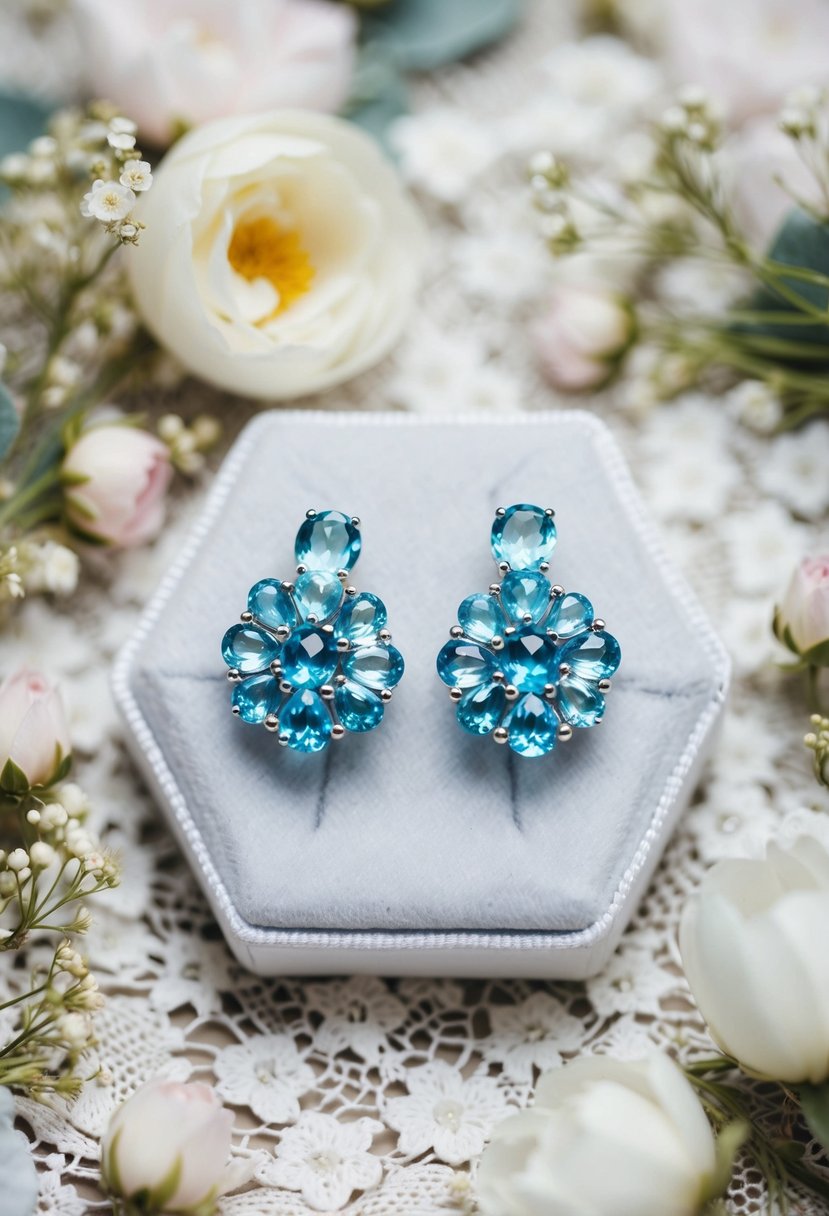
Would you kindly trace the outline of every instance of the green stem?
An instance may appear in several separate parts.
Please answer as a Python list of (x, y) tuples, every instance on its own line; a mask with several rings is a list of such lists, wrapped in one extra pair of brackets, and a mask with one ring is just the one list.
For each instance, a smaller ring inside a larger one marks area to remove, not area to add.
[(10, 522), (21, 508), (33, 502), (59, 483), (59, 469), (51, 468), (28, 485), (20, 489), (0, 507), (0, 526)]

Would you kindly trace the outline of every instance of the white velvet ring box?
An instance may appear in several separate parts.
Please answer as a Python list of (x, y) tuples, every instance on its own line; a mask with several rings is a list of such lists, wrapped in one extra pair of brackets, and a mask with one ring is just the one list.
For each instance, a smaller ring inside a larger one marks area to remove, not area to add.
[[(600, 971), (646, 887), (672, 827), (690, 798), (724, 704), (729, 660), (689, 589), (663, 555), (616, 446), (604, 426), (583, 412), (433, 420), (401, 414), (269, 412), (249, 424), (228, 457), (197, 526), (116, 664), (115, 689), (130, 743), (239, 960), (261, 974), (370, 973), (578, 978)], [(588, 596), (621, 645), (623, 657), (603, 722), (541, 759), (522, 759), (504, 747), (461, 731), (434, 662), (462, 599), (496, 578), (488, 537), (496, 507), (520, 501), (555, 507), (559, 540), (549, 570), (554, 581)], [(383, 598), (407, 670), (379, 727), (306, 757), (279, 747), (273, 734), (234, 719), (219, 643), (259, 578), (293, 576), (293, 537), (308, 507), (337, 509), (361, 516), (363, 549), (351, 581)]]

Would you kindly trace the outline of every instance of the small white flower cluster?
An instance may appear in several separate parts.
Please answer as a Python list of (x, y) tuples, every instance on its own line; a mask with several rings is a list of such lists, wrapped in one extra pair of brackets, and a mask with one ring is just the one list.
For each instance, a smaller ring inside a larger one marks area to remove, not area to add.
[(106, 142), (110, 152), (109, 177), (97, 176), (81, 203), (81, 214), (102, 222), (108, 232), (118, 236), (121, 243), (137, 243), (141, 226), (131, 215), (137, 200), (137, 195), (149, 189), (152, 183), (151, 165), (135, 153), (136, 127), (131, 120), (118, 115), (110, 119), (105, 131)]
[(204, 415), (199, 416), (188, 426), (181, 417), (175, 414), (166, 414), (159, 419), (157, 429), (159, 437), (168, 447), (172, 463), (181, 473), (192, 476), (202, 471), (205, 465), (204, 454), (216, 445), (221, 436), (221, 424), (215, 417)]
[(718, 146), (722, 132), (722, 114), (709, 95), (698, 86), (690, 85), (681, 90), (674, 103), (663, 113), (660, 123), (660, 130), (669, 141), (685, 140), (700, 150), (710, 152)]
[(813, 767), (815, 776), (819, 783), (829, 788), (829, 718), (815, 713), (811, 718), (812, 730), (805, 736), (804, 744), (813, 754)]

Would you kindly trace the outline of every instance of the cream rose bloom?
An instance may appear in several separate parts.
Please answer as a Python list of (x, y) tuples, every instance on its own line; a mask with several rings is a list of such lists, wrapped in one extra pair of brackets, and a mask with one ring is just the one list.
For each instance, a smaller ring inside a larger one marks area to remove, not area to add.
[(212, 122), (183, 138), (162, 162), (137, 214), (147, 228), (129, 260), (135, 302), (149, 330), (190, 372), (229, 391), (261, 399), (283, 399), (319, 391), (353, 377), (381, 359), (402, 333), (419, 280), (425, 252), (425, 229), (392, 168), (366, 134), (341, 119), (299, 111), (279, 112)]
[(783, 1082), (819, 1084), (829, 1078), (829, 954), (824, 946), (829, 928), (829, 853), (815, 838), (803, 836), (787, 849), (770, 843), (765, 860), (731, 859), (718, 862), (705, 875), (699, 893), (686, 907), (681, 922), (679, 940), (684, 970), (699, 1008), (718, 1046), (751, 1073)]
[(642, 1061), (624, 1062), (608, 1057), (581, 1057), (539, 1079), (534, 1106), (500, 1123), (481, 1159), (477, 1177), (477, 1195), (483, 1216), (634, 1216), (694, 1216), (716, 1191), (717, 1162), (714, 1138), (703, 1109), (681, 1071), (668, 1058), (655, 1053)]

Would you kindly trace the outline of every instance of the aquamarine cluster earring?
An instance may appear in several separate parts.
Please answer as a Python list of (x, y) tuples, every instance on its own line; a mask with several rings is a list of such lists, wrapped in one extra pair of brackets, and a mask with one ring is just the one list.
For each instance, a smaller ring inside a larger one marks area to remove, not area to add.
[(458, 622), (437, 657), (437, 670), (442, 681), (449, 686), (459, 725), (473, 735), (489, 735), (522, 756), (537, 757), (551, 752), (558, 741), (571, 740), (574, 728), (588, 728), (602, 722), (610, 680), (622, 661), (619, 643), (605, 628), (586, 596), (576, 592), (569, 593), (546, 577), (557, 536), (553, 511), (525, 503), (497, 509), (491, 532), (491, 549), (503, 579), (490, 585), (488, 593), (470, 595), (458, 608)]
[(375, 594), (357, 592), (347, 579), (361, 552), (360, 520), (332, 510), (308, 511), (295, 539), (296, 581), (264, 578), (251, 588), (240, 623), (232, 626), (222, 638), (222, 653), (232, 685), (231, 709), (243, 722), (262, 725), (277, 736), (279, 743), (302, 753), (322, 752), (331, 740), (377, 728), (383, 718), (385, 706), (403, 675), (405, 661), (391, 642), (385, 606)]

